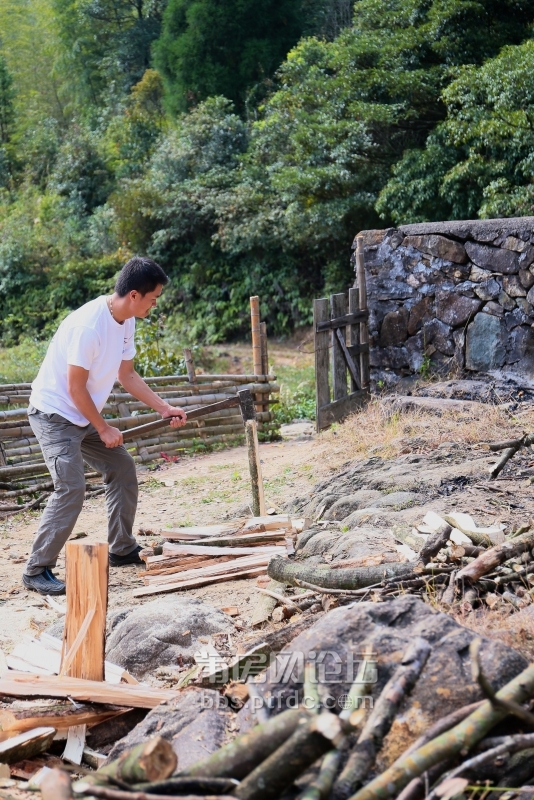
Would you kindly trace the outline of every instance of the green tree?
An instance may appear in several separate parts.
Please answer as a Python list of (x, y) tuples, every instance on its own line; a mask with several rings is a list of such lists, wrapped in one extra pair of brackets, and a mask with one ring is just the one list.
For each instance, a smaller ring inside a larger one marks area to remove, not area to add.
[(428, 138), (425, 148), (409, 151), (395, 167), (394, 175), (382, 191), (378, 207), (384, 215), (403, 222), (445, 218), (495, 217), (532, 214), (534, 203), (533, 167), (534, 161), (534, 41), (530, 40), (518, 46), (506, 46), (498, 56), (479, 67), (473, 66), (464, 67), (457, 78), (442, 93), (448, 116)]
[(169, 0), (164, 16), (161, 36), (154, 46), (155, 62), (166, 82), (168, 106), (173, 113), (183, 111), (210, 96), (222, 95), (232, 100), (239, 110), (244, 108), (247, 95), (257, 84), (261, 84), (271, 77), (290, 49), (298, 41), (303, 29), (303, 19), (300, 0), (267, 0), (260, 6), (253, 0)]
[(151, 65), (151, 46), (160, 33), (163, 8), (166, 0), (52, 0), (62, 48), (59, 66), (64, 82), (64, 90), (75, 98), (78, 111), (88, 104), (98, 108), (121, 100), (134, 84), (140, 81), (144, 73)]
[(14, 119), (14, 97), (13, 80), (4, 58), (0, 52), (0, 144), (4, 145), (8, 143), (11, 137)]

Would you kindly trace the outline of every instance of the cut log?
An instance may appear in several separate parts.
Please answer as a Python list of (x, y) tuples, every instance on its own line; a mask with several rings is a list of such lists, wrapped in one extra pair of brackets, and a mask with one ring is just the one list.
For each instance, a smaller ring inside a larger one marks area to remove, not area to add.
[(104, 658), (108, 581), (108, 545), (103, 543), (88, 544), (81, 542), (73, 541), (66, 544), (66, 587), (65, 650), (62, 662), (61, 673), (73, 677), (97, 681), (104, 681)]
[(178, 772), (177, 777), (229, 777), (241, 780), (291, 736), (301, 722), (305, 722), (310, 716), (308, 712), (297, 709), (293, 709), (284, 711), (236, 738), (203, 760), (185, 769)]
[(276, 515), (271, 515), (257, 516), (248, 519), (246, 523), (243, 527), (243, 534), (249, 529), (262, 525), (266, 531), (273, 530), (279, 528), (292, 528), (292, 522), (288, 514), (282, 514)]
[(473, 561), (458, 572), (456, 576), (456, 581), (467, 580), (471, 582), (475, 582), (483, 576), (508, 560), (534, 548), (534, 531), (529, 531), (511, 540), (508, 540), (501, 544), (492, 547), (485, 551)]
[(317, 567), (311, 567), (301, 563), (297, 563), (278, 557), (270, 560), (267, 571), (269, 576), (279, 582), (297, 586), (299, 580), (310, 584), (328, 589), (359, 589), (378, 584), (387, 579), (408, 577), (413, 575), (413, 565), (395, 562), (378, 566), (349, 569), (333, 569)]
[(46, 751), (50, 746), (56, 733), (56, 729), (52, 727), (39, 727), (22, 733), (6, 740), (0, 743), (0, 763), (12, 764), (26, 759), (30, 759)]
[(267, 570), (266, 566), (244, 568), (243, 570), (223, 574), (192, 578), (167, 584), (157, 584), (153, 586), (142, 587), (133, 591), (133, 596), (137, 597), (176, 591), (188, 588), (194, 588), (208, 584), (212, 584), (252, 577), (256, 577), (261, 574), (265, 574)]
[(291, 783), (320, 757), (330, 750), (340, 744), (343, 738), (339, 717), (328, 712), (324, 712), (300, 725), (288, 739), (241, 781), (234, 793), (239, 800), (277, 800)]
[(131, 784), (164, 780), (172, 775), (177, 765), (177, 758), (171, 744), (161, 737), (156, 737), (133, 747), (131, 750), (125, 751), (119, 758), (97, 771), (94, 777), (107, 776), (120, 780), (126, 783)]
[(436, 556), (442, 548), (446, 545), (452, 530), (451, 524), (443, 523), (436, 531), (429, 536), (419, 553), (418, 560), (424, 565), (428, 564), (434, 556)]
[(163, 702), (169, 701), (176, 697), (178, 693), (170, 690), (153, 689), (140, 685), (135, 686), (126, 684), (113, 685), (102, 682), (73, 678), (65, 676), (42, 676), (23, 673), (11, 672), (7, 676), (0, 680), (0, 696), (25, 697), (45, 697), (71, 699), (78, 702), (102, 703), (135, 708), (153, 708)]
[(117, 706), (97, 706), (83, 705), (75, 706), (69, 702), (52, 705), (47, 705), (18, 708), (13, 704), (6, 708), (0, 708), (0, 729), (3, 734), (28, 731), (40, 727), (52, 727), (58, 730), (63, 730), (73, 726), (84, 724), (89, 725), (95, 725), (125, 713), (127, 709)]
[(43, 779), (40, 787), (42, 800), (72, 800), (72, 792), (71, 779), (68, 773), (62, 770), (56, 769), (52, 769), (47, 773)]

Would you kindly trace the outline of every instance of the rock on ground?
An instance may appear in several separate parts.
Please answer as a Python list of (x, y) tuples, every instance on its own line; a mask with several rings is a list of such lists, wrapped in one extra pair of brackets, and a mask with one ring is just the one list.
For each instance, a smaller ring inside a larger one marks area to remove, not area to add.
[[(405, 596), (385, 603), (356, 603), (333, 610), (292, 641), (271, 665), (263, 679), (258, 682), (258, 690), (275, 714), (303, 698), (304, 663), (315, 663), (318, 678), (328, 686), (334, 708), (339, 711), (349, 690), (365, 646), (371, 644), (376, 655), (376, 679), (371, 695), (375, 701), (415, 637), (424, 637), (432, 647), (431, 654), (421, 675), (410, 696), (404, 699), (381, 752), (379, 768), (384, 769), (391, 763), (434, 722), (462, 706), (483, 699), (480, 688), (472, 679), (469, 646), (476, 634), (460, 625), (446, 614), (437, 612), (416, 597)], [(527, 667), (528, 663), (522, 655), (501, 642), (484, 638), (480, 652), (482, 669), (496, 691)]]
[(203, 648), (198, 637), (206, 637), (215, 633), (232, 631), (234, 626), (230, 619), (225, 614), (199, 599), (185, 596), (168, 596), (159, 598), (133, 610), (127, 617), (114, 628), (107, 641), (106, 656), (107, 660), (119, 665), (130, 672), (136, 677), (142, 677), (160, 667), (177, 663), (178, 656), (182, 656), (185, 663), (193, 663), (193, 655)]
[(178, 757), (177, 772), (201, 760), (222, 746), (225, 740), (229, 723), (234, 717), (234, 713), (220, 706), (220, 694), (213, 690), (188, 687), (175, 700), (161, 704), (154, 709), (126, 736), (115, 744), (108, 756), (107, 763), (117, 758), (125, 751), (156, 736), (161, 736), (171, 743)]

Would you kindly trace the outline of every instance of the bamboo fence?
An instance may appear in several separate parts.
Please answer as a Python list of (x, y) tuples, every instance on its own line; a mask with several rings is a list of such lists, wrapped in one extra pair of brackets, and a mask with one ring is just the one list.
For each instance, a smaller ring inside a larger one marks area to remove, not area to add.
[[(10, 496), (19, 487), (37, 488), (50, 477), (39, 446), (28, 421), (27, 410), (32, 384), (8, 384), (0, 386), (0, 498)], [(275, 430), (274, 416), (268, 407), (279, 400), (275, 397), (279, 392), (275, 376), (269, 373), (249, 375), (195, 374), (194, 368), (186, 375), (161, 376), (144, 379), (170, 405), (190, 410), (235, 396), (238, 389), (249, 388), (260, 403), (257, 408), (258, 430), (266, 434)], [(213, 413), (201, 419), (191, 421), (179, 429), (166, 428), (159, 436), (150, 431), (136, 440), (127, 442), (126, 447), (137, 463), (147, 463), (159, 457), (163, 453), (169, 457), (202, 445), (230, 442), (244, 435), (244, 426), (238, 409), (230, 408)], [(116, 383), (102, 411), (110, 425), (125, 430), (158, 419), (159, 415), (127, 393)], [(87, 478), (97, 475), (87, 472)]]

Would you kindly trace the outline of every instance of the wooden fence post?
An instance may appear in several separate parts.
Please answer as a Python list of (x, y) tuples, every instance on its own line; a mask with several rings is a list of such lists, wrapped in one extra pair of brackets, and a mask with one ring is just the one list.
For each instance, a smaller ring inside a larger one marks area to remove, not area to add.
[[(359, 309), (359, 289), (355, 288), (349, 288), (349, 313), (356, 313)], [(360, 324), (355, 324), (348, 327), (350, 340), (349, 345), (357, 347), (360, 343)], [(360, 388), (351, 376), (351, 392), (355, 392)], [(354, 360), (357, 368), (360, 363), (360, 359), (356, 358)], [(361, 368), (360, 370), (360, 386), (361, 384)]]
[[(356, 253), (356, 266), (357, 280), (359, 292), (359, 302), (360, 310), (367, 310), (367, 293), (365, 272), (364, 249), (364, 244), (362, 235), (355, 238), (357, 244)], [(360, 371), (361, 375), (362, 389), (368, 389), (370, 383), (369, 360), (369, 351), (360, 353)], [(360, 345), (369, 344), (368, 325), (367, 320), (360, 322)]]
[[(333, 388), (333, 397), (334, 401), (344, 398), (348, 395), (347, 382), (347, 367), (341, 346), (337, 339), (336, 331), (332, 331), (331, 335), (332, 339), (332, 366)], [(347, 297), (345, 293), (340, 293), (331, 296), (331, 316), (333, 319), (346, 315), (347, 311)], [(345, 328), (339, 328), (341, 334), (345, 339)]]
[(262, 357), (261, 334), (259, 300), (258, 296), (250, 297), (251, 328), (252, 336), (253, 370), (255, 375), (262, 375)]
[(89, 680), (104, 681), (105, 640), (108, 584), (108, 545), (104, 543), (88, 544), (74, 541), (66, 543), (66, 603), (67, 607), (65, 623), (64, 646), (60, 674)]
[(326, 321), (330, 319), (330, 306), (328, 298), (314, 299), (313, 310), (315, 365), (316, 393), (316, 426), (318, 433), (321, 429), (321, 418), (320, 409), (326, 406), (330, 403), (329, 371), (329, 353), (331, 337), (330, 331), (317, 332), (317, 324)]

